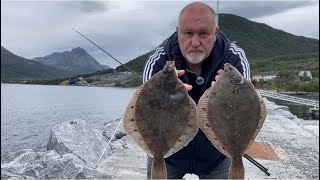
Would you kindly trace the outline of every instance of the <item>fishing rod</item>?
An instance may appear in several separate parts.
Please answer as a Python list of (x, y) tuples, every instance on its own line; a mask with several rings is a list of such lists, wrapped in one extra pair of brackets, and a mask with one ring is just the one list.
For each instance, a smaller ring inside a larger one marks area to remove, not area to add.
[(137, 77), (141, 80), (143, 79), (134, 71), (124, 64), (119, 61), (114, 57), (106, 51), (96, 44), (91, 40), (75, 29), (73, 28), (71, 28), (83, 37), (93, 44), (101, 50), (112, 58), (126, 68)]
[(219, 27), (219, 0), (217, 0), (217, 9), (216, 16), (217, 18), (216, 19), (217, 25), (215, 26)]
[(256, 166), (265, 173), (269, 176), (270, 176), (270, 173), (269, 173), (267, 168), (266, 168), (251, 157), (247, 154), (244, 154), (243, 157), (244, 157)]
[[(134, 71), (124, 64), (122, 63), (106, 51), (96, 44), (91, 40), (75, 29), (73, 28), (71, 28), (83, 37), (93, 44), (101, 50), (112, 58), (116, 61), (122, 65), (126, 68), (142, 81), (142, 78)], [(121, 120), (116, 128), (113, 133), (109, 140), (109, 141), (106, 146), (103, 150), (102, 154), (100, 156), (95, 165), (95, 167), (96, 169), (101, 159), (108, 147), (115, 134), (119, 127), (122, 121), (122, 118)], [(112, 121), (114, 121), (120, 118), (117, 118)]]

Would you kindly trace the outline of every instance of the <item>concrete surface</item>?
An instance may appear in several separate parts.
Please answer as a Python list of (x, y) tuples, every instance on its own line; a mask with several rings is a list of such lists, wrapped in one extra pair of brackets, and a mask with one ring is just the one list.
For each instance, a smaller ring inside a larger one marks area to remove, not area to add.
[[(265, 99), (267, 107), (268, 114), (262, 129), (256, 138), (256, 142), (260, 142), (267, 143), (277, 155), (280, 158), (276, 160), (260, 159), (254, 159), (269, 170), (270, 176), (268, 176), (261, 170), (248, 160), (243, 158), (245, 169), (245, 179), (319, 179), (319, 120), (305, 120), (299, 119), (288, 111), (286, 107), (276, 105), (272, 102)], [(98, 168), (107, 171), (115, 179), (146, 179), (146, 155), (144, 151), (134, 143), (129, 136), (124, 137), (127, 141), (127, 148), (115, 152), (101, 162)], [(192, 174), (188, 174), (183, 178), (188, 179), (199, 179), (197, 175)]]

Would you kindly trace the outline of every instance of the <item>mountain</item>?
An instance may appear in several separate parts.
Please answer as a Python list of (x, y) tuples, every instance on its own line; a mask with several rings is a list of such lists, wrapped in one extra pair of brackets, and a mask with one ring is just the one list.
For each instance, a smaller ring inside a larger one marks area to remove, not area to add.
[(99, 63), (90, 55), (83, 49), (79, 47), (75, 48), (70, 51), (66, 51), (61, 53), (55, 52), (50, 55), (49, 55), (42, 57), (37, 57), (32, 60), (39, 62), (40, 62), (46, 65), (58, 68), (64, 70), (72, 72), (78, 74), (92, 73), (97, 71), (107, 69), (111, 67), (104, 65), (102, 65)]
[(68, 77), (74, 75), (73, 73), (65, 71), (45, 65), (41, 63), (18, 56), (12, 53), (3, 47), (1, 45), (1, 81), (7, 82), (12, 81), (43, 80), (48, 80), (58, 78), (63, 78)]
[(229, 39), (236, 42), (245, 52), (248, 58), (253, 58), (270, 57), (293, 54), (300, 54), (319, 53), (319, 40), (305, 37), (301, 36), (296, 36), (281, 30), (275, 29), (263, 23), (254, 22), (242, 17), (230, 14), (219, 14), (219, 25), (222, 32), (224, 32)]
[(102, 65), (104, 69), (110, 69), (111, 67), (107, 65), (103, 64)]
[[(300, 36), (296, 36), (281, 30), (275, 29), (265, 24), (261, 23), (254, 22), (242, 17), (236, 15), (230, 14), (219, 14), (219, 26), (221, 31), (232, 41), (234, 41), (244, 50), (250, 63), (250, 59), (266, 58), (270, 58), (278, 56), (288, 55), (303, 54), (319, 54), (319, 40)], [(148, 52), (126, 63), (127, 66), (137, 72), (142, 72), (143, 68), (148, 56), (152, 52)], [(128, 71), (125, 67), (119, 65), (116, 69), (119, 71)]]

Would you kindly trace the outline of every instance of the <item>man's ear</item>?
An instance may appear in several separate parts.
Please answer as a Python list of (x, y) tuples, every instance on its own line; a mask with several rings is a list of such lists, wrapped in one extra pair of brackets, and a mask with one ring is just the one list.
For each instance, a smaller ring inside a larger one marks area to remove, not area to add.
[(177, 25), (176, 28), (177, 33), (179, 28)]
[(218, 26), (217, 26), (215, 31), (215, 35), (217, 35), (218, 34), (220, 30)]

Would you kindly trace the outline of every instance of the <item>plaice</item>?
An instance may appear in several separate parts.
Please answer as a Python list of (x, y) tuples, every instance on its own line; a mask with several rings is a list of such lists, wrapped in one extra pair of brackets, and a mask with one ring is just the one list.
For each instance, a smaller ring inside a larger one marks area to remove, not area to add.
[(164, 158), (169, 156), (176, 152), (188, 144), (194, 137), (199, 130), (196, 120), (196, 105), (192, 98), (188, 94), (184, 85), (181, 80), (178, 79), (174, 61), (168, 61), (163, 69), (150, 78), (149, 80), (139, 87), (130, 100), (128, 105), (124, 114), (124, 128), (127, 132), (139, 146), (153, 158), (152, 171), (152, 179), (167, 179)]
[(227, 62), (224, 66), (224, 71), (213, 87), (209, 88), (201, 97), (197, 109), (197, 121), (200, 127), (207, 137), (219, 151), (232, 159), (232, 161), (229, 172), (229, 179), (244, 179), (244, 169), (242, 160), (242, 156), (247, 148), (253, 143), (264, 122), (266, 115), (266, 108), (262, 98), (256, 91), (250, 81), (246, 80), (238, 70)]

